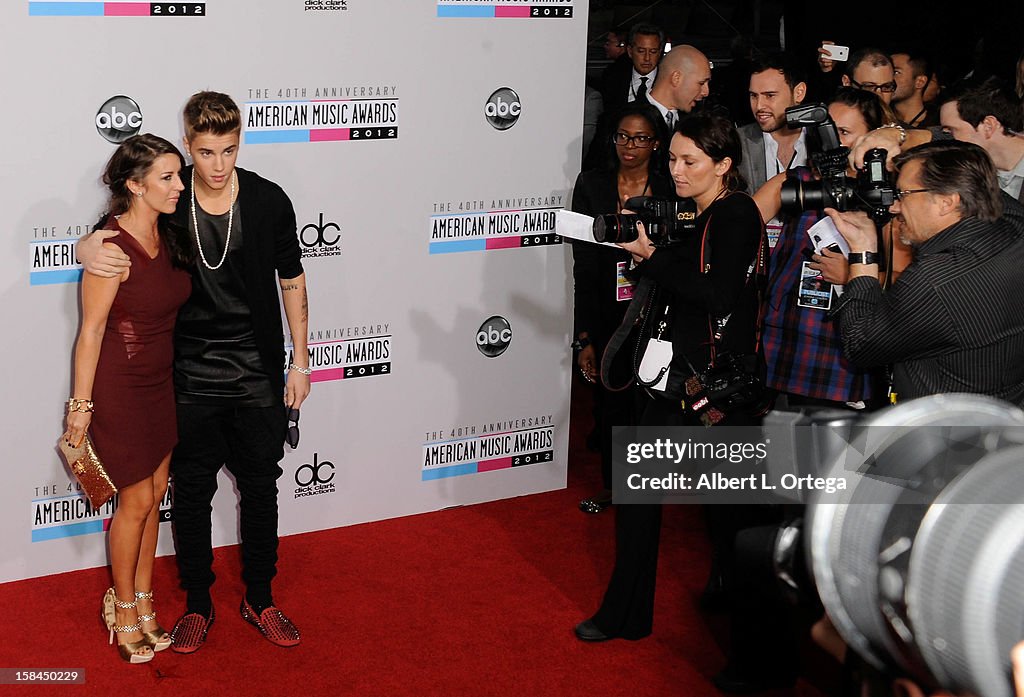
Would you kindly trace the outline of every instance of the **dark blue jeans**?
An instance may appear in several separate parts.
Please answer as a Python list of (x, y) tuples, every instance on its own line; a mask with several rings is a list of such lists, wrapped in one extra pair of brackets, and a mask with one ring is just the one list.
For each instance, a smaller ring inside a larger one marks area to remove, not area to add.
[(239, 516), (243, 577), (249, 597), (269, 595), (271, 581), (276, 573), (278, 538), (277, 480), (283, 472), (278, 464), (283, 456), (283, 440), (287, 422), (283, 406), (260, 408), (241, 408), (232, 406), (177, 404), (179, 440), (172, 457), (171, 470), (173, 482), (173, 523), (181, 587), (192, 596), (205, 597), (214, 581), (211, 530), (212, 499), (217, 489), (217, 474), (224, 465), (235, 479), (239, 495)]

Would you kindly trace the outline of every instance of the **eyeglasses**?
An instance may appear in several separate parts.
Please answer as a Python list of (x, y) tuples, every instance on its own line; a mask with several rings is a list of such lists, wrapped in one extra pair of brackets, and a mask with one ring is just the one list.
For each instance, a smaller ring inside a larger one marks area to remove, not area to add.
[(652, 146), (655, 138), (652, 136), (642, 134), (631, 136), (623, 132), (616, 132), (613, 137), (613, 141), (615, 145), (624, 146), (631, 143), (634, 147), (641, 148), (647, 148)]
[(917, 189), (899, 190), (895, 191), (895, 199), (900, 200), (905, 196), (916, 193), (927, 192), (934, 191), (929, 188), (921, 188)]
[(897, 85), (895, 81), (882, 84), (868, 83), (859, 83), (851, 79), (850, 81), (852, 86), (856, 88), (871, 91), (885, 93), (892, 93), (897, 89)]
[(300, 414), (299, 409), (287, 408), (287, 417), (289, 424), (286, 431), (285, 441), (293, 449), (297, 447), (300, 435), (298, 425)]

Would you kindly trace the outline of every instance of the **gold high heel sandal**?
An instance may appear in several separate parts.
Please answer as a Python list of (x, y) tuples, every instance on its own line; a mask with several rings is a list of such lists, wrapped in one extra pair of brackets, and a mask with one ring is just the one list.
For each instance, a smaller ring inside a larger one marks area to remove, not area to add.
[[(126, 602), (117, 599), (114, 588), (109, 588), (103, 597), (102, 612), (102, 618), (110, 633), (109, 643), (114, 643), (114, 633), (129, 633), (142, 630), (139, 621), (132, 625), (117, 625), (115, 608), (130, 609), (137, 607), (136, 601)], [(124, 660), (134, 664), (139, 664), (151, 661), (155, 655), (149, 643), (144, 639), (133, 642), (117, 643), (118, 652)]]
[[(145, 641), (157, 652), (164, 650), (170, 647), (172, 643), (169, 633), (158, 624), (155, 630), (142, 630)], [(151, 609), (150, 613), (144, 614), (140, 614), (138, 618), (140, 626), (144, 622), (156, 620), (156, 611)], [(143, 592), (135, 591), (136, 604), (139, 600), (146, 600), (153, 601), (153, 591)]]

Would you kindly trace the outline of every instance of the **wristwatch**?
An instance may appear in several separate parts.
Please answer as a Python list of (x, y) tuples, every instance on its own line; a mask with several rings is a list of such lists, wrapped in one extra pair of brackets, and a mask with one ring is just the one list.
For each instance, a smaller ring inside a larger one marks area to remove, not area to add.
[(863, 252), (852, 252), (847, 256), (849, 265), (858, 264), (869, 265), (878, 264), (879, 256), (876, 252), (868, 251)]
[(587, 337), (581, 337), (583, 338), (578, 338), (569, 346), (575, 350), (581, 350), (585, 348), (591, 344), (591, 340)]

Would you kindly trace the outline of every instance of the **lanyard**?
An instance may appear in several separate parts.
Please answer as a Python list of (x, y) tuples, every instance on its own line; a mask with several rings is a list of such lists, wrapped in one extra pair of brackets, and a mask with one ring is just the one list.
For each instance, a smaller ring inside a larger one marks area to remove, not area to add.
[(797, 154), (797, 148), (798, 147), (794, 146), (794, 150), (788, 163), (785, 168), (779, 169), (780, 163), (776, 155), (775, 161), (775, 165), (777, 169), (776, 174), (778, 174), (784, 171), (788, 171), (792, 166)]

